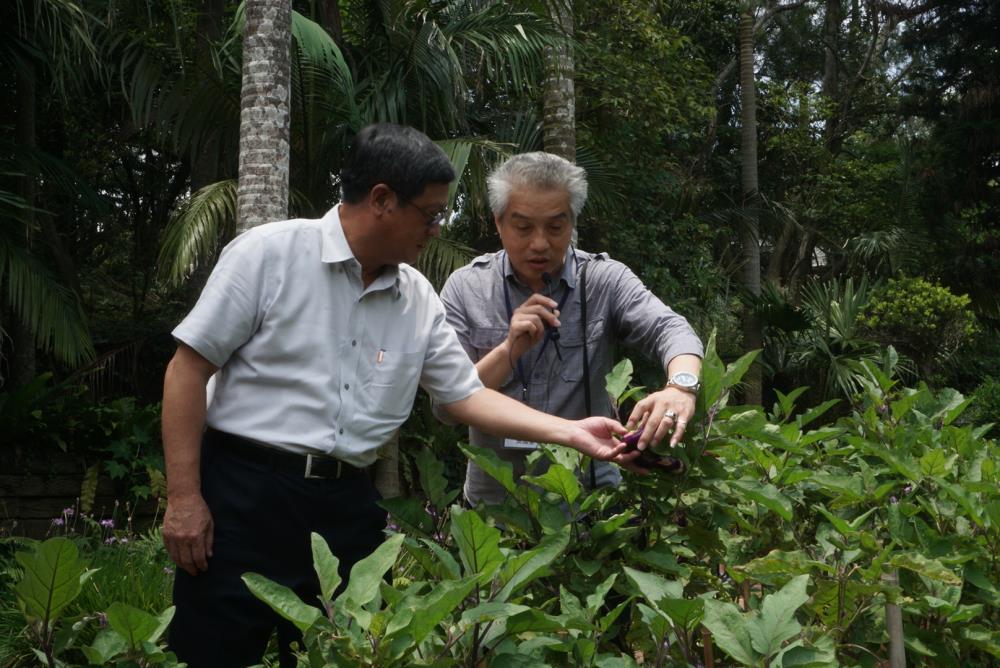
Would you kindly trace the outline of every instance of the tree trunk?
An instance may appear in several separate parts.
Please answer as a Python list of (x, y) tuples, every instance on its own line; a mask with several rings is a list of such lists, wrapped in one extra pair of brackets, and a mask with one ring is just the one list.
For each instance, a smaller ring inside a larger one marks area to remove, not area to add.
[[(741, 122), (741, 171), (742, 203), (746, 217), (741, 229), (741, 238), (744, 256), (743, 273), (743, 286), (751, 296), (761, 295), (761, 267), (758, 216), (759, 203), (758, 190), (757, 133), (754, 64), (754, 20), (752, 8), (746, 8), (740, 14), (739, 39)], [(762, 328), (758, 317), (752, 313), (748, 313), (743, 322), (744, 351), (759, 350), (763, 345)], [(760, 363), (754, 363), (744, 377), (745, 389), (744, 401), (748, 404), (760, 404), (762, 391), (761, 368)]]
[(568, 1), (554, 3), (552, 10), (552, 19), (566, 36), (566, 41), (556, 47), (547, 50), (546, 56), (547, 74), (545, 84), (543, 106), (544, 149), (548, 152), (558, 155), (572, 162), (576, 161), (575, 124), (575, 66), (571, 40), (574, 34), (574, 20), (572, 2)]
[(243, 54), (237, 224), (238, 233), (257, 225), (286, 218), (288, 213), (290, 139), (290, 99), (291, 77), (290, 45), (291, 33), (291, 0), (246, 0)]
[(826, 0), (826, 7), (824, 29), (824, 69), (821, 93), (836, 105), (824, 128), (824, 133), (827, 146), (833, 146), (837, 143), (838, 125), (840, 114), (838, 91), (839, 67), (838, 45), (842, 18), (841, 0)]

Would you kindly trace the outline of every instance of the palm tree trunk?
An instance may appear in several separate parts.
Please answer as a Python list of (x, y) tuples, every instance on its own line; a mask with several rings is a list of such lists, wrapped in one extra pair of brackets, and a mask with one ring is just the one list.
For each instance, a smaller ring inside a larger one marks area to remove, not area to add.
[[(761, 292), (761, 269), (758, 212), (759, 198), (754, 61), (754, 18), (751, 6), (741, 12), (739, 30), (739, 49), (741, 98), (741, 179), (743, 207), (746, 212), (746, 218), (741, 228), (741, 238), (744, 256), (743, 275), (743, 284), (749, 294), (759, 296)], [(763, 341), (761, 324), (757, 316), (751, 313), (743, 320), (744, 350), (756, 350), (762, 347)], [(761, 404), (761, 368), (759, 363), (754, 363), (745, 376), (745, 404)]]
[(241, 232), (260, 224), (286, 218), (288, 211), (290, 141), (290, 99), (291, 77), (290, 45), (291, 33), (291, 0), (248, 0), (245, 4), (245, 22), (243, 50), (239, 170), (237, 216), (237, 231)]
[(566, 36), (566, 41), (555, 47), (548, 49), (546, 55), (547, 74), (545, 84), (543, 103), (543, 113), (544, 147), (546, 151), (561, 156), (573, 163), (576, 159), (575, 124), (575, 64), (571, 41), (574, 34), (574, 20), (572, 0), (554, 2), (551, 11), (552, 19)]

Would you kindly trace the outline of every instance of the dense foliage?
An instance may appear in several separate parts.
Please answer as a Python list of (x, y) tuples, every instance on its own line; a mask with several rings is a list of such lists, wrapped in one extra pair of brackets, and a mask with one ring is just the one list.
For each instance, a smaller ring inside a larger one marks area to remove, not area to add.
[[(992, 665), (1000, 656), (1000, 577), (995, 558), (1000, 546), (1000, 453), (981, 428), (959, 423), (969, 402), (956, 392), (904, 387), (874, 364), (860, 364), (862, 392), (852, 400), (848, 414), (832, 423), (825, 419), (835, 400), (806, 409), (796, 404), (801, 391), (781, 396), (770, 411), (727, 403), (753, 355), (725, 367), (710, 348), (697, 417), (699, 428), (674, 454), (685, 463), (684, 472), (629, 478), (621, 489), (585, 490), (572, 472), (581, 462), (573, 451), (547, 447), (535, 454), (536, 474), (515, 485), (510, 467), (488, 451), (459, 446), (507, 488), (511, 498), (500, 507), (461, 508), (441, 462), (426, 449), (417, 457), (422, 495), (385, 500), (395, 525), (387, 541), (340, 583), (336, 559), (318, 536), (312, 550), (323, 593), (322, 609), (256, 574), (244, 576), (251, 590), (305, 632), (302, 666), (470, 665), (485, 660), (490, 666), (595, 665), (877, 666), (887, 656), (886, 608), (895, 605), (904, 612), (906, 648), (914, 665)], [(59, 537), (17, 557), (24, 570), (16, 585), (36, 651), (58, 653), (69, 663), (82, 656), (98, 666), (171, 662), (156, 644), (171, 609), (156, 617), (163, 597), (87, 584), (116, 563), (89, 542), (96, 572), (87, 569), (73, 542)], [(138, 578), (163, 564), (162, 550), (127, 568)], [(608, 380), (614, 391), (625, 389), (630, 371), (624, 362)], [(108, 627), (93, 635), (102, 612)], [(148, 586), (163, 578), (148, 574)], [(148, 596), (137, 606), (135, 593)]]

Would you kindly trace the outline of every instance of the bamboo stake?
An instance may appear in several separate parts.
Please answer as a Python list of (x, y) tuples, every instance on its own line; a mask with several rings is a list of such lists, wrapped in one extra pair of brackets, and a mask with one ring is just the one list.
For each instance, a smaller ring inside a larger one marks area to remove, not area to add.
[[(889, 668), (906, 668), (905, 649), (901, 610), (898, 605), (887, 602), (885, 607), (886, 625), (889, 637), (890, 655)], [(894, 569), (889, 573), (882, 575), (883, 582), (892, 586), (898, 586), (898, 570)]]

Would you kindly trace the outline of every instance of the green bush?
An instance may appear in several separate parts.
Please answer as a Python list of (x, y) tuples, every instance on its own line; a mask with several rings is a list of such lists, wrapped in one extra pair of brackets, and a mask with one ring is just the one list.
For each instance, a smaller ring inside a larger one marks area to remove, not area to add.
[(955, 423), (968, 403), (957, 392), (903, 387), (870, 362), (859, 363), (860, 389), (844, 418), (816, 429), (836, 400), (797, 414), (795, 404), (803, 389), (780, 395), (770, 415), (753, 406), (728, 406), (728, 394), (749, 366), (752, 354), (724, 367), (710, 342), (703, 373), (703, 391), (684, 444), (669, 453), (686, 464), (683, 474), (628, 475), (622, 488), (587, 491), (571, 471), (582, 463), (574, 450), (545, 446), (530, 456), (543, 467), (524, 484), (515, 484), (511, 467), (489, 450), (459, 446), (510, 492), (505, 504), (468, 509), (454, 503), (459, 490), (449, 488), (442, 463), (428, 452), (417, 458), (424, 498), (386, 499), (397, 530), (373, 555), (355, 565), (345, 589), (337, 576), (337, 562), (318, 535), (312, 541), (322, 595), (321, 609), (254, 573), (243, 578), (253, 592), (304, 632), (302, 666), (636, 666), (699, 665), (713, 652), (717, 665), (874, 667), (888, 663), (887, 604), (900, 606), (909, 665), (991, 667), (1000, 656), (1000, 571), (994, 557), (1000, 547), (1000, 451), (978, 428)]
[(892, 345), (915, 361), (920, 369), (922, 377), (928, 377), (974, 335), (977, 329), (975, 317), (969, 308), (970, 300), (967, 295), (955, 295), (945, 287), (920, 278), (904, 277), (890, 280), (873, 295), (862, 319), (872, 338), (884, 344)]

